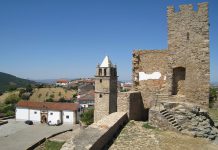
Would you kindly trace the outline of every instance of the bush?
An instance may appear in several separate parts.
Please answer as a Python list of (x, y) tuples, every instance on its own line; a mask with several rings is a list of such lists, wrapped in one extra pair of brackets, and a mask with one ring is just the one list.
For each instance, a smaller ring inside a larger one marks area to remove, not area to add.
[(42, 95), (41, 92), (38, 96), (39, 99)]
[(27, 93), (23, 93), (21, 97), (23, 100), (29, 100), (29, 99), (31, 95), (31, 93), (25, 92)]
[(15, 112), (14, 111), (10, 111), (10, 110), (6, 112), (5, 115), (8, 116), (14, 116), (15, 114)]
[(45, 102), (51, 102), (55, 101), (51, 98), (49, 98), (45, 100), (47, 101)]
[(66, 101), (64, 97), (62, 97), (57, 101), (61, 102), (65, 102)]
[(31, 84), (28, 84), (26, 87), (26, 92), (32, 92), (33, 88), (32, 88)]
[(10, 91), (11, 92), (16, 90), (17, 89), (16, 85), (10, 85), (8, 89), (8, 91)]
[(89, 125), (93, 123), (94, 121), (94, 109), (88, 109), (82, 114), (81, 115), (81, 121), (87, 125)]
[(210, 88), (209, 99), (209, 107), (212, 108), (213, 108), (213, 106), (215, 102), (217, 99), (217, 90), (214, 88)]
[(154, 129), (156, 128), (152, 126), (147, 123), (144, 123), (143, 126), (144, 128), (149, 129)]
[(23, 97), (21, 96), (27, 91), (24, 89), (20, 89), (19, 92), (19, 97)]
[(14, 94), (10, 95), (5, 99), (5, 104), (16, 104), (20, 99), (21, 98), (17, 95)]
[(73, 94), (73, 98), (76, 98), (77, 96), (77, 94)]
[(53, 99), (54, 98), (54, 94), (51, 94), (50, 97), (51, 98)]

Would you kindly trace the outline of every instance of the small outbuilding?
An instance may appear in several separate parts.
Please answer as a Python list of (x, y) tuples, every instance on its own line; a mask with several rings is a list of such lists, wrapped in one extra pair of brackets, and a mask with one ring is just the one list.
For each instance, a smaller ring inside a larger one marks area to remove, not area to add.
[(43, 102), (23, 101), (19, 101), (16, 106), (16, 120), (19, 121), (32, 120), (30, 121), (36, 122), (47, 123), (51, 125), (66, 124), (76, 124), (77, 120), (78, 121), (77, 113), (78, 107), (79, 109), (79, 104), (75, 103), (65, 103), (47, 102)]

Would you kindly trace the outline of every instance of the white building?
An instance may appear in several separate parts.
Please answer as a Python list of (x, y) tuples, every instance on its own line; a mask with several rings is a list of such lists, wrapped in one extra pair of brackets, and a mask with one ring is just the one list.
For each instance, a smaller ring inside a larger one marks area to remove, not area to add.
[(46, 102), (42, 102), (24, 101), (19, 101), (16, 106), (16, 120), (19, 121), (32, 120), (30, 121), (36, 122), (47, 123), (52, 125), (65, 124), (76, 124), (78, 121), (77, 112), (79, 105), (76, 103), (64, 103)]
[(56, 82), (56, 86), (67, 86), (69, 84), (68, 80), (57, 80)]

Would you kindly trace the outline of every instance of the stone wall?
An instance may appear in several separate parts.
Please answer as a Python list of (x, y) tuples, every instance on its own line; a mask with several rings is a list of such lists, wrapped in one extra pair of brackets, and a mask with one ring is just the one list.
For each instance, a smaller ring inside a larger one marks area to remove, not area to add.
[[(156, 96), (157, 92), (159, 94), (168, 94), (169, 92), (169, 83), (167, 82), (169, 78), (170, 78), (168, 73), (169, 68), (168, 63), (168, 51), (166, 50), (140, 50), (138, 51), (133, 51), (133, 81), (134, 85), (133, 85), (135, 89), (141, 91), (145, 107), (149, 107), (153, 105), (155, 101)], [(154, 79), (151, 74), (155, 74), (159, 73), (160, 77), (158, 79), (158, 77)], [(147, 75), (147, 79), (143, 79), (143, 74)]]
[(142, 92), (134, 91), (130, 91), (128, 92), (122, 92), (118, 93), (118, 97), (117, 102), (118, 105), (117, 110), (119, 112), (127, 112), (129, 119), (130, 120), (134, 120), (138, 121), (147, 120), (148, 116), (148, 112), (144, 109), (143, 104), (141, 93)]
[(102, 149), (107, 148), (107, 146), (114, 138), (119, 132), (126, 123), (128, 122), (128, 118), (126, 113), (124, 112), (115, 112), (105, 117), (97, 122), (92, 124), (73, 137), (73, 139), (72, 139), (63, 145), (61, 150), (88, 150), (86, 149), (94, 150), (98, 150)]
[[(197, 11), (194, 11), (192, 5), (181, 5), (179, 11), (175, 13), (174, 7), (170, 6), (167, 11), (168, 23), (168, 50), (133, 50), (133, 81), (135, 89), (141, 91), (145, 107), (152, 107), (157, 99), (156, 95), (160, 94), (168, 96), (167, 101), (184, 101), (199, 104), (204, 107), (208, 107), (209, 99), (210, 66), (209, 55), (209, 33), (208, 10), (208, 3), (199, 3)], [(183, 71), (184, 76), (181, 78), (181, 72), (177, 72), (178, 70)]]
[(184, 81), (185, 90), (185, 94), (187, 101), (197, 103), (203, 105), (208, 105), (209, 88), (210, 74), (210, 68), (209, 63), (210, 65), (209, 52), (209, 32), (208, 9), (208, 3), (199, 3), (198, 6), (198, 10), (196, 11), (193, 10), (193, 5), (180, 5), (180, 11), (176, 12), (172, 6), (168, 7), (167, 15), (168, 17), (168, 48), (170, 55), (171, 53), (171, 58), (170, 62), (172, 68), (180, 67), (184, 67), (186, 70), (185, 83)]
[(205, 110), (201, 109), (198, 107), (192, 104), (184, 103), (165, 103), (163, 104), (164, 108), (158, 109), (158, 107), (152, 107), (149, 112), (149, 121), (152, 125), (163, 129), (167, 129), (177, 131), (164, 115), (160, 113), (160, 110), (166, 109), (175, 119), (176, 123), (180, 126), (182, 130), (181, 131), (182, 133), (190, 135), (194, 137), (198, 137), (207, 138), (211, 140), (218, 138), (218, 129), (214, 126), (214, 122), (213, 121)]

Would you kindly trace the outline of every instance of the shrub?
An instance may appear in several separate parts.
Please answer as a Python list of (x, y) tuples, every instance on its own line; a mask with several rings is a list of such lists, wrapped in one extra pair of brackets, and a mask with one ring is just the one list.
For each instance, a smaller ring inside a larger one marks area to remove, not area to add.
[(149, 129), (154, 129), (156, 128), (152, 126), (147, 123), (144, 123), (143, 126), (144, 128)]
[(93, 123), (94, 119), (94, 109), (88, 109), (82, 114), (81, 115), (81, 121), (87, 125), (89, 125)]
[(23, 97), (21, 96), (26, 92), (25, 89), (20, 89), (19, 92), (19, 97)]
[(51, 98), (53, 99), (54, 98), (54, 94), (51, 94), (50, 97)]
[(5, 99), (5, 104), (16, 104), (20, 99), (21, 98), (17, 95), (14, 94), (10, 95)]
[(33, 88), (32, 88), (31, 84), (28, 84), (26, 87), (26, 92), (32, 92)]
[(77, 94), (73, 94), (73, 98), (76, 98), (77, 96)]
[(14, 111), (10, 111), (10, 110), (6, 112), (5, 115), (7, 116), (11, 116), (15, 115), (15, 112)]
[(49, 98), (45, 100), (47, 101), (45, 102), (51, 102), (55, 101), (51, 98)]
[(217, 90), (214, 88), (210, 88), (209, 99), (209, 107), (212, 108), (214, 104), (217, 99)]
[(60, 91), (58, 95), (61, 96), (62, 94)]
[(17, 89), (16, 85), (10, 85), (8, 89), (8, 91), (15, 91)]
[(39, 99), (42, 95), (41, 92), (38, 96)]
[(57, 101), (61, 102), (65, 102), (66, 101), (64, 97), (62, 97)]

